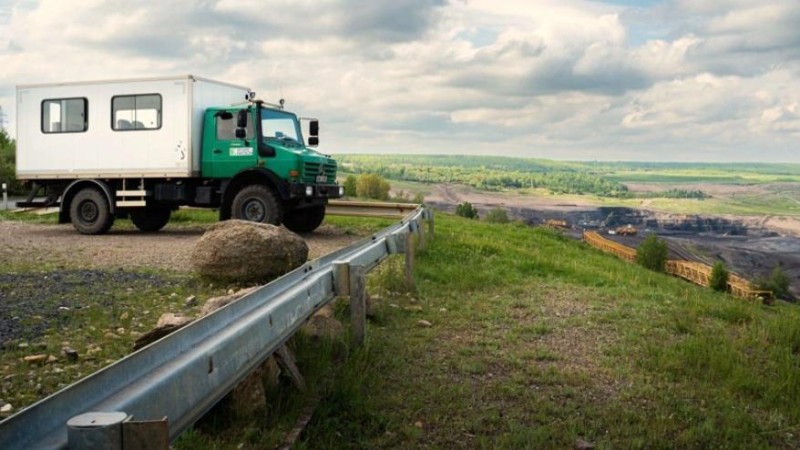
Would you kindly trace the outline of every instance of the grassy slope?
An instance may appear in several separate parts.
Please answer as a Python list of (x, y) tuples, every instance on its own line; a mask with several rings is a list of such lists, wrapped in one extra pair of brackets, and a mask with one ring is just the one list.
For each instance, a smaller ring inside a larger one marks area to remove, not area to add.
[[(400, 274), (388, 267), (373, 277), (373, 290), (385, 293), (370, 329), (369, 346), (352, 354), (345, 365), (337, 369), (301, 447), (310, 448), (417, 448), (570, 448), (579, 436), (602, 447), (688, 448), (797, 446), (800, 429), (800, 311), (793, 305), (766, 307), (707, 291), (670, 277), (649, 272), (550, 233), (517, 225), (490, 225), (439, 215), (435, 244), (419, 256), (417, 304), (409, 296), (388, 295)], [(434, 323), (429, 329), (417, 323), (422, 318)]]

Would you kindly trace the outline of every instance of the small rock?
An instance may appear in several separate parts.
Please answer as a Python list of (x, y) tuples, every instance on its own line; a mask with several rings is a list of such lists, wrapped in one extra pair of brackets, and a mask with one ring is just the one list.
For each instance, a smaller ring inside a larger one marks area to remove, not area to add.
[(13, 411), (13, 406), (9, 403), (7, 403), (0, 407), (0, 417), (6, 417), (10, 415)]
[(50, 364), (58, 361), (58, 359), (57, 357), (53, 355), (49, 355), (47, 358), (46, 363)]
[(123, 335), (127, 333), (126, 332), (125, 328), (121, 327), (120, 327), (116, 329), (116, 333), (119, 335)]
[(22, 349), (30, 347), (29, 346), (29, 344), (25, 342), (23, 342), (18, 344), (18, 348)]
[(87, 349), (86, 354), (91, 356), (92, 355), (99, 353), (102, 351), (102, 347), (95, 345), (90, 345)]
[(64, 306), (60, 306), (58, 309), (58, 310), (63, 311), (68, 311), (71, 309), (68, 307)]
[(200, 316), (205, 316), (225, 306), (254, 291), (260, 287), (258, 286), (242, 289), (238, 291), (228, 290), (229, 294), (224, 296), (210, 298), (206, 301), (201, 309)]
[(118, 339), (121, 337), (116, 334), (111, 332), (106, 332), (103, 336), (107, 339)]
[(422, 319), (418, 321), (417, 324), (423, 327), (431, 327), (432, 325), (432, 323), (426, 320)]
[(121, 314), (119, 318), (121, 320), (127, 320), (129, 317), (129, 313), (126, 311)]
[(48, 355), (44, 354), (37, 354), (39, 355), (34, 355), (26, 356), (23, 358), (25, 362), (32, 364), (41, 364), (47, 361), (48, 357)]
[(189, 323), (193, 320), (191, 317), (180, 315), (182, 314), (168, 313), (163, 313), (157, 322), (156, 328), (173, 327), (179, 328)]
[(593, 449), (595, 448), (595, 444), (584, 440), (585, 439), (579, 438), (577, 439), (576, 439), (574, 448), (577, 450), (586, 450)]
[(416, 421), (414, 425), (416, 428), (423, 429), (424, 427), (424, 426), (423, 422), (419, 421)]
[(191, 295), (185, 299), (185, 304), (187, 307), (191, 307), (196, 305), (197, 303), (197, 298), (195, 295)]
[(400, 308), (399, 305), (395, 304), (389, 304), (388, 306), (392, 308), (398, 309)]
[(448, 310), (445, 308), (441, 308), (440, 307), (439, 312), (444, 313), (446, 313)]
[(79, 357), (78, 352), (72, 348), (67, 346), (66, 346), (62, 348), (62, 353), (65, 355), (68, 360), (73, 361), (77, 361)]

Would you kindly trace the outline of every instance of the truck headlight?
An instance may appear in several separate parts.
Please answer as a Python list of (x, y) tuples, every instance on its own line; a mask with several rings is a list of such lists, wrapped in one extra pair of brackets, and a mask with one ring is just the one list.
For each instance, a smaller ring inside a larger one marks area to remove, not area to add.
[(338, 190), (340, 198), (344, 196), (344, 191), (345, 191), (343, 186), (340, 186)]
[(311, 186), (306, 186), (305, 191), (305, 195), (311, 197), (309, 196), (313, 196), (313, 187)]

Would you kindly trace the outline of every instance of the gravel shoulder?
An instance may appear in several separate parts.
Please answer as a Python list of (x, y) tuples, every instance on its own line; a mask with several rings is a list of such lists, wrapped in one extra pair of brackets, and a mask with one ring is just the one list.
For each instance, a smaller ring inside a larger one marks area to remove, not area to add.
[[(205, 231), (206, 226), (168, 226), (160, 232), (148, 234), (131, 229), (113, 229), (108, 234), (99, 236), (87, 236), (77, 233), (71, 225), (47, 225), (8, 221), (0, 221), (0, 263), (5, 265), (36, 266), (47, 265), (57, 267), (109, 269), (117, 268), (130, 269), (162, 269), (181, 272), (191, 271), (191, 254), (195, 243)], [(315, 259), (359, 240), (362, 236), (350, 234), (332, 226), (324, 225), (312, 233), (301, 234), (309, 246), (309, 259)]]

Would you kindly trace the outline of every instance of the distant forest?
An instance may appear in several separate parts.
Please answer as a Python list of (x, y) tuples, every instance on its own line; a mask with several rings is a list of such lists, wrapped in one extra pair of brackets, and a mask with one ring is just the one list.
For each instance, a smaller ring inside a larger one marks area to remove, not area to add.
[(699, 190), (667, 189), (661, 192), (631, 193), (624, 182), (694, 183), (699, 182), (745, 184), (765, 182), (800, 181), (800, 164), (662, 163), (622, 162), (572, 162), (522, 158), (483, 156), (435, 155), (335, 155), (345, 173), (374, 173), (388, 179), (428, 183), (458, 183), (489, 191), (509, 189), (546, 189), (555, 194), (592, 194), (606, 197), (629, 198), (708, 198), (707, 194)]

